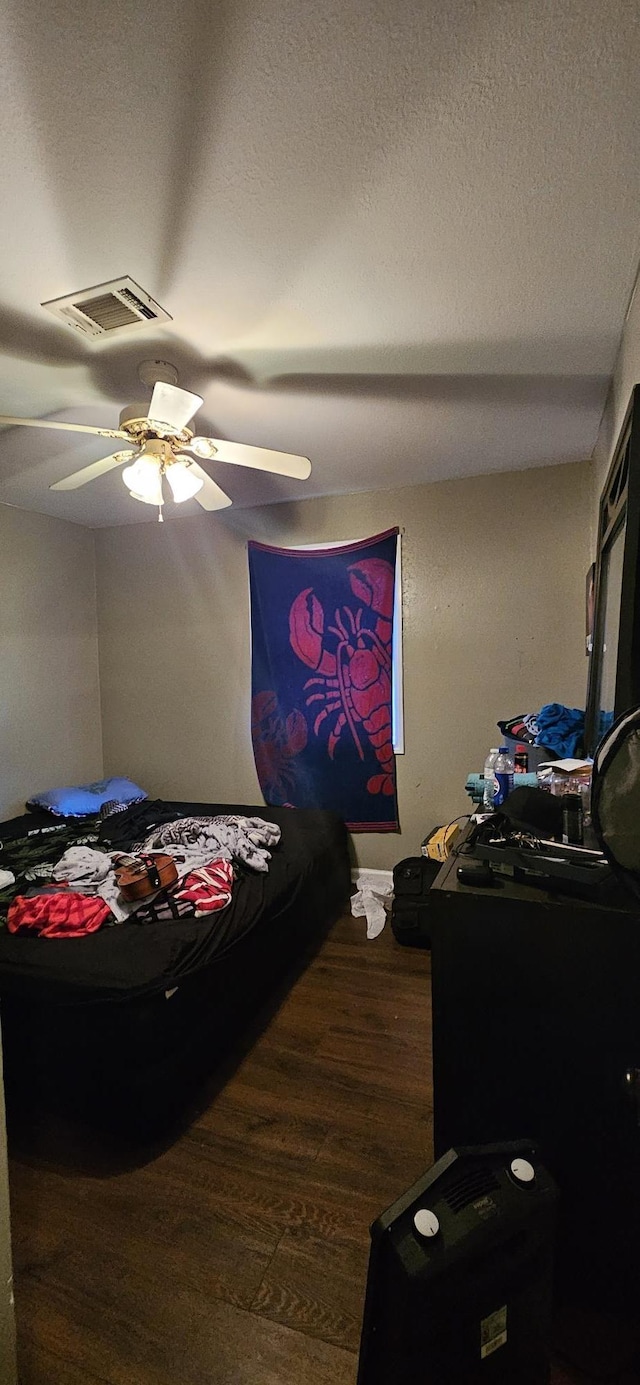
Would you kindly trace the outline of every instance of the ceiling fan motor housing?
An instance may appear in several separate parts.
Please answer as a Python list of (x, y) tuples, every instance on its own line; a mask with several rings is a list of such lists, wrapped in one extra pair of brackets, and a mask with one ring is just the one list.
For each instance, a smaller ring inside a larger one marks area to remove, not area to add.
[(167, 466), (171, 465), (175, 459), (173, 450), (169, 442), (163, 439), (147, 438), (144, 443), (142, 452), (139, 456), (151, 457), (158, 462), (161, 472), (165, 470)]
[(173, 439), (181, 445), (186, 446), (194, 435), (187, 426), (178, 432), (170, 425), (149, 418), (149, 403), (137, 402), (122, 410), (119, 421), (120, 428), (136, 441), (141, 441), (151, 438)]

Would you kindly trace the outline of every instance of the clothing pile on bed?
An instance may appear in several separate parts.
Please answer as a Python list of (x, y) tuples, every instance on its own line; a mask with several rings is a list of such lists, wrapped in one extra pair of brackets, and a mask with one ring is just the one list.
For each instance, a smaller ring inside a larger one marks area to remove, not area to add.
[[(96, 818), (85, 824), (86, 830), (65, 823), (30, 830), (3, 853), (3, 869), (0, 873), (0, 919), (10, 932), (48, 937), (79, 937), (96, 931), (106, 924), (122, 923), (133, 917), (140, 923), (177, 919), (187, 915), (205, 917), (223, 909), (231, 902), (234, 879), (240, 869), (268, 872), (272, 848), (280, 841), (281, 831), (277, 825), (256, 817), (224, 815), (213, 817), (187, 817), (159, 823), (124, 852), (117, 848), (117, 830)], [(175, 884), (140, 900), (124, 900), (115, 872), (125, 863), (148, 862), (159, 854), (173, 857), (177, 874)]]

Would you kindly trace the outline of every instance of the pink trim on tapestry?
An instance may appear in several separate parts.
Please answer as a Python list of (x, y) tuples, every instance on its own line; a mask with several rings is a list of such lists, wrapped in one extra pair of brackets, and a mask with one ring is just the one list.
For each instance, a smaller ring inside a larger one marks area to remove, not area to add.
[(304, 559), (323, 557), (360, 551), (386, 539), (399, 534), (399, 527), (397, 526), (369, 538), (344, 544), (338, 544), (325, 548), (317, 547), (297, 549), (269, 545), (255, 540), (249, 540), (247, 545), (250, 549)]

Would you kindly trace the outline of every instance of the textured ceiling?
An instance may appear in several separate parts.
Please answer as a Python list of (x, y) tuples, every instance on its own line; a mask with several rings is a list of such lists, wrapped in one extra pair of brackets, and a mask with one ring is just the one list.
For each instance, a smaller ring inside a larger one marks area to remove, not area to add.
[[(640, 12), (635, 0), (333, 0), (156, 0), (152, 7), (124, 0), (2, 0), (0, 27), (0, 411), (115, 425), (120, 407), (141, 394), (135, 366), (155, 355), (176, 362), (182, 385), (205, 395), (199, 431), (308, 454), (314, 463), (311, 481), (297, 484), (214, 464), (209, 469), (239, 504), (370, 488), (578, 459), (592, 450), (638, 256), (640, 189)], [(48, 484), (109, 450), (100, 440), (10, 429), (0, 436), (0, 500), (96, 525), (153, 518), (153, 511), (130, 500), (116, 472), (76, 493), (49, 493)], [(86, 345), (39, 308), (39, 302), (125, 274), (133, 276), (173, 314), (172, 324)]]

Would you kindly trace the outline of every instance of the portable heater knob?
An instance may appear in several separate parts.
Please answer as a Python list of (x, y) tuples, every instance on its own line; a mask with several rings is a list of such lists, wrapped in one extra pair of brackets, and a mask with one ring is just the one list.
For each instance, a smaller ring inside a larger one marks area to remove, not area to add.
[(516, 1181), (524, 1185), (531, 1185), (535, 1180), (535, 1172), (534, 1168), (530, 1162), (523, 1158), (516, 1158), (511, 1162), (510, 1169), (511, 1174)]
[(414, 1214), (414, 1224), (416, 1229), (420, 1235), (426, 1238), (432, 1238), (438, 1235), (440, 1230), (439, 1220), (435, 1213), (429, 1209), (425, 1208), (421, 1208)]

